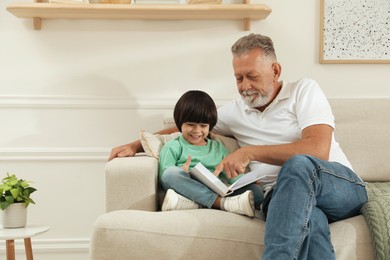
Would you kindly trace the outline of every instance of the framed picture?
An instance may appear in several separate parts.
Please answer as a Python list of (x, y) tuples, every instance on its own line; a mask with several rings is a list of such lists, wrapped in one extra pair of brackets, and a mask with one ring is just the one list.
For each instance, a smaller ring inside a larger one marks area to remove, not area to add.
[(321, 0), (320, 31), (320, 63), (390, 63), (390, 0)]

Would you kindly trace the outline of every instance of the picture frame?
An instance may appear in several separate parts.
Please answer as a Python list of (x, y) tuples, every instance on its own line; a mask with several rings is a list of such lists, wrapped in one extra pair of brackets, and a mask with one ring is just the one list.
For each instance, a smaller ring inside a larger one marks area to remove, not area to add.
[(390, 0), (367, 0), (361, 1), (339, 0), (320, 0), (320, 59), (320, 63), (390, 63)]

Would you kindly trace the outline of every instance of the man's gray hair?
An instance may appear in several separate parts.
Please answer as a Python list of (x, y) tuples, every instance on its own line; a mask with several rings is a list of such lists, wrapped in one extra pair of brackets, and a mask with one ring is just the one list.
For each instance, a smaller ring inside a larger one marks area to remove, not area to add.
[(252, 34), (242, 37), (236, 41), (236, 43), (232, 46), (231, 50), (233, 54), (239, 56), (248, 51), (250, 51), (254, 49), (259, 49), (263, 50), (265, 55), (269, 57), (274, 58), (276, 61), (276, 55), (274, 47), (273, 42), (269, 37), (259, 34), (250, 33)]

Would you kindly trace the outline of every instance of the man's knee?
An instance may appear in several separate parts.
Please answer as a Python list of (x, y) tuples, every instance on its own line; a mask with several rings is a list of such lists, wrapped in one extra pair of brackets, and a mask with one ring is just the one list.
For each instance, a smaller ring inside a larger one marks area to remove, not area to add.
[(297, 155), (293, 156), (285, 162), (284, 166), (295, 168), (300, 168), (304, 165), (313, 165), (315, 161), (315, 158), (312, 156), (303, 154), (301, 155)]
[(287, 177), (288, 178), (295, 178), (300, 176), (305, 178), (303, 179), (305, 179), (312, 176), (317, 164), (316, 162), (316, 158), (312, 156), (308, 155), (295, 155), (285, 162), (281, 169), (279, 173), (278, 179)]

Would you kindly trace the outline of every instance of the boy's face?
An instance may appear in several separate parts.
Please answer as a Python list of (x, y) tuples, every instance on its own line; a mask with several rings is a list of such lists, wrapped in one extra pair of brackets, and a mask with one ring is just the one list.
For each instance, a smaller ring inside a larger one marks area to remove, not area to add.
[(183, 136), (186, 141), (193, 145), (201, 146), (206, 145), (206, 140), (204, 139), (208, 136), (209, 132), (209, 124), (203, 123), (199, 123), (187, 122), (182, 124), (181, 131)]

